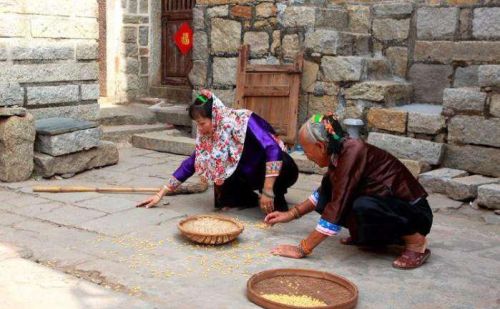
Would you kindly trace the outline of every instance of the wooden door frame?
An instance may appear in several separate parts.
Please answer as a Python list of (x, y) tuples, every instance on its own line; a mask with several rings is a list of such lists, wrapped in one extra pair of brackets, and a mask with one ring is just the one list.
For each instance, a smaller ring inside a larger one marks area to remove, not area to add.
[[(161, 73), (161, 85), (189, 85), (189, 81), (188, 77), (171, 77), (167, 76), (167, 72), (164, 68), (166, 64), (168, 57), (168, 48), (163, 49), (164, 39), (168, 36), (163, 32), (167, 31), (167, 27), (163, 25), (169, 21), (188, 20), (191, 22), (193, 18), (193, 14), (192, 9), (184, 10), (178, 10), (174, 12), (169, 12), (165, 6), (169, 0), (162, 0), (161, 7), (161, 18), (160, 25), (162, 34), (160, 39), (161, 43), (161, 63), (160, 67)], [(192, 50), (188, 53), (191, 57)], [(191, 65), (192, 68), (192, 62)]]

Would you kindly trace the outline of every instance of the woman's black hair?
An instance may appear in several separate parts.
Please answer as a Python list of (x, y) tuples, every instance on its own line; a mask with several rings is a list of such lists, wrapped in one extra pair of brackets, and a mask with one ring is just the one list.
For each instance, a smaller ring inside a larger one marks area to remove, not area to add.
[(213, 99), (211, 98), (207, 98), (201, 95), (200, 94), (188, 108), (187, 110), (188, 110), (189, 117), (193, 120), (200, 117), (212, 119), (212, 111)]
[(333, 128), (335, 133), (333, 134), (327, 132), (328, 139), (327, 152), (329, 155), (334, 154), (338, 155), (341, 152), (345, 134), (339, 121), (334, 118), (336, 117), (328, 115), (325, 115), (324, 118), (326, 120), (330, 123)]

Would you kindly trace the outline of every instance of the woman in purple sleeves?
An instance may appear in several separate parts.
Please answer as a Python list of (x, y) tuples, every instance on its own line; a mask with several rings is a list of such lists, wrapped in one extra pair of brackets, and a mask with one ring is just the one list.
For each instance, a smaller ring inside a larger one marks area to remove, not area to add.
[[(294, 184), (298, 177), (298, 169), (294, 161), (287, 153), (283, 143), (279, 140), (270, 124), (256, 114), (248, 110), (241, 109), (237, 110), (226, 107), (217, 97), (207, 90), (202, 90), (200, 94), (188, 108), (190, 117), (197, 123), (198, 130), (195, 150), (190, 157), (186, 159), (174, 173), (165, 186), (155, 195), (140, 203), (138, 207), (154, 207), (168, 191), (174, 190), (196, 172), (205, 181), (210, 181), (214, 183), (215, 209), (225, 209), (233, 207), (245, 208), (260, 205), (261, 210), (266, 214), (275, 210), (284, 211), (288, 209), (285, 197), (288, 188)], [(260, 196), (253, 191), (261, 192)]]

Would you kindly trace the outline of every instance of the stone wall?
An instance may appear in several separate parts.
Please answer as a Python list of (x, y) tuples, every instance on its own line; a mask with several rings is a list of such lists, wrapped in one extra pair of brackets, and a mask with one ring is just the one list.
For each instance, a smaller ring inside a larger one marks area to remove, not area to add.
[(314, 113), (332, 110), (344, 118), (362, 118), (367, 124), (367, 130), (381, 132), (380, 139), (386, 141), (390, 139), (383, 134), (393, 135), (402, 146), (411, 143), (419, 151), (428, 146), (440, 151), (430, 165), (443, 165), (489, 175), (500, 176), (500, 144), (499, 66), (500, 62), (500, 2), (485, 0), (352, 1), (332, 0), (199, 0), (194, 11), (194, 40), (193, 63), (190, 79), (195, 88), (210, 87), (229, 105), (233, 103), (238, 50), (240, 44), (251, 44), (250, 62), (258, 64), (281, 64), (291, 62), (300, 51), (304, 51), (305, 59), (298, 118), (299, 125)]
[(5, 0), (0, 2), (0, 106), (10, 106), (15, 105), (27, 107), (36, 119), (57, 116), (70, 116), (80, 118), (95, 119), (98, 111), (97, 100), (99, 96), (97, 50), (98, 29), (96, 0), (53, 0), (49, 1), (29, 0)]
[[(148, 90), (148, 81), (150, 57), (150, 11), (149, 0), (121, 0), (121, 10), (117, 8), (114, 9), (122, 13), (116, 17), (122, 19), (113, 21), (120, 26), (117, 30), (120, 34), (120, 39), (115, 57), (116, 61), (114, 72), (113, 85), (114, 91), (112, 95), (115, 102), (125, 102), (131, 100), (136, 97), (147, 94)], [(108, 40), (114, 39), (108, 35)], [(108, 59), (108, 61), (113, 61), (113, 59)]]

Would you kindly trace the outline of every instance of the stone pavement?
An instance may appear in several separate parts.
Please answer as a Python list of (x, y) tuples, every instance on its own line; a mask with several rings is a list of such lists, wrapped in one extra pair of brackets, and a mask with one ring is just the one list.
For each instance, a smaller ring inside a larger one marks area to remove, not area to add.
[[(121, 148), (120, 162), (114, 166), (89, 171), (65, 180), (35, 180), (19, 183), (0, 183), (0, 246), (14, 244), (21, 252), (8, 260), (0, 249), (0, 291), (2, 308), (26, 307), (77, 308), (257, 308), (245, 298), (246, 281), (252, 274), (266, 269), (288, 267), (309, 268), (333, 272), (344, 276), (356, 283), (360, 291), (359, 308), (494, 308), (500, 303), (498, 286), (500, 271), (500, 225), (490, 224), (499, 221), (492, 212), (482, 211), (435, 194), (430, 200), (436, 212), (433, 229), (430, 235), (431, 258), (424, 267), (410, 271), (393, 270), (390, 263), (397, 255), (397, 248), (375, 251), (340, 245), (337, 238), (328, 239), (309, 257), (300, 261), (271, 256), (268, 251), (277, 244), (299, 242), (314, 226), (318, 216), (311, 214), (297, 221), (267, 229), (261, 222), (262, 216), (257, 209), (233, 210), (227, 213), (245, 222), (245, 230), (237, 242), (221, 247), (194, 246), (178, 234), (176, 223), (187, 215), (212, 212), (212, 193), (166, 197), (164, 205), (151, 209), (138, 209), (133, 206), (148, 195), (134, 194), (63, 193), (32, 193), (32, 185), (132, 186), (161, 186), (185, 157), (134, 148)], [(304, 199), (319, 182), (321, 176), (301, 174), (298, 182), (288, 194), (289, 203), (295, 203)], [(40, 294), (52, 299), (61, 299), (61, 303), (40, 303)]]

